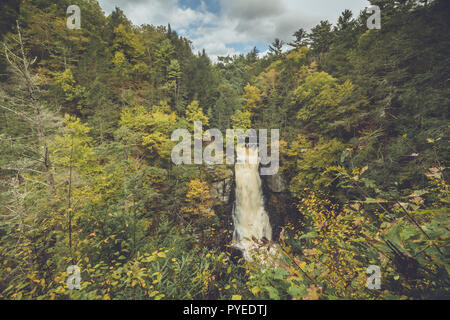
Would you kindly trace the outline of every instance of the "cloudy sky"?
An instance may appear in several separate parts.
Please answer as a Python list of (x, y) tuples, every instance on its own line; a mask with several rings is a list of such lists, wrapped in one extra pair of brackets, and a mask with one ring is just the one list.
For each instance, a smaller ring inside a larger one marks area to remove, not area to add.
[(178, 34), (184, 36), (193, 41), (194, 49), (199, 50), (204, 49), (215, 61), (215, 57), (249, 52), (255, 45), (262, 54), (268, 49), (268, 44), (276, 37), (286, 41), (291, 41), (293, 33), (301, 27), (308, 30), (322, 20), (326, 19), (335, 24), (341, 12), (346, 9), (352, 10), (355, 16), (370, 3), (366, 0), (98, 0), (106, 14), (110, 14), (116, 6), (121, 8), (132, 22), (136, 25), (144, 24), (163, 25), (171, 24), (172, 29), (176, 30)]

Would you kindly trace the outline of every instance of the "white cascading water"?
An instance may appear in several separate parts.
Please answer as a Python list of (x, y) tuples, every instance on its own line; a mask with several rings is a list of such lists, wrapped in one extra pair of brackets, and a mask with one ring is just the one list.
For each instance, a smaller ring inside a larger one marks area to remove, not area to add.
[(237, 162), (235, 165), (236, 195), (235, 204), (233, 212), (234, 231), (233, 236), (233, 246), (241, 250), (246, 260), (252, 260), (251, 250), (256, 247), (255, 242), (251, 239), (255, 238), (259, 240), (265, 238), (272, 241), (272, 229), (269, 221), (269, 217), (264, 208), (264, 202), (261, 181), (259, 173), (259, 169), (258, 148), (245, 148), (243, 152), (247, 152), (249, 161), (242, 163)]

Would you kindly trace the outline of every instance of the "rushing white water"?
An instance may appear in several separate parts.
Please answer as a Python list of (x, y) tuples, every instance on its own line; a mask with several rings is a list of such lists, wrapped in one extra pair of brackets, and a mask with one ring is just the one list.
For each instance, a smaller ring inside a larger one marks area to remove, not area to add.
[(269, 221), (269, 217), (264, 208), (264, 202), (259, 171), (258, 148), (245, 148), (244, 152), (246, 152), (249, 160), (244, 163), (237, 162), (235, 165), (236, 189), (236, 195), (235, 204), (233, 212), (234, 229), (233, 238), (233, 246), (241, 250), (245, 259), (250, 261), (252, 258), (251, 250), (256, 247), (255, 242), (251, 239), (255, 238), (259, 240), (265, 238), (272, 241), (272, 229)]

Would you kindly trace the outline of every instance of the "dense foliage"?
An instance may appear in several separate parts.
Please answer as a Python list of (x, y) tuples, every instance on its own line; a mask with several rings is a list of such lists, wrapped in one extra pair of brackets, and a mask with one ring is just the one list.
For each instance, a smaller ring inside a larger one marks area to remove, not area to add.
[[(382, 30), (366, 30), (366, 12), (353, 19), (351, 11), (344, 11), (335, 26), (324, 20), (309, 33), (300, 28), (285, 52), (282, 41), (276, 38), (266, 57), (259, 57), (256, 49), (243, 56), (220, 57), (213, 65), (204, 51), (195, 55), (189, 40), (178, 35), (169, 26), (133, 25), (118, 8), (107, 18), (95, 0), (21, 0), (19, 9), (12, 0), (2, 3), (0, 81), (0, 298), (9, 299), (412, 299), (449, 298), (449, 193), (448, 188), (450, 75), (450, 8), (447, 1), (373, 0), (383, 11)], [(280, 171), (288, 186), (286, 192), (265, 197), (268, 208), (279, 208), (274, 243), (263, 241), (261, 247), (274, 246), (279, 253), (265, 265), (236, 258), (230, 250), (232, 228), (230, 206), (213, 193), (216, 182), (231, 179), (228, 166), (173, 165), (170, 155), (174, 142), (169, 138), (176, 127), (193, 131), (193, 122), (199, 120), (205, 128), (280, 128)], [(82, 30), (66, 29), (66, 8), (73, 3), (79, 5), (83, 13)], [(381, 290), (369, 290), (366, 286), (368, 265), (379, 265), (382, 273)], [(81, 267), (81, 290), (68, 290), (66, 283), (68, 265)]]

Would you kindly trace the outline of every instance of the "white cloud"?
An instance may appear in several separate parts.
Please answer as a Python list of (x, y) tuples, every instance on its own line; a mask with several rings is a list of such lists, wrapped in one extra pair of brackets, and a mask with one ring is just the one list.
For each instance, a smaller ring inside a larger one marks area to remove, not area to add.
[(214, 61), (217, 56), (230, 55), (240, 53), (231, 46), (238, 44), (242, 44), (238, 47), (246, 47), (250, 43), (269, 43), (278, 37), (286, 42), (291, 41), (293, 33), (300, 28), (309, 29), (321, 21), (327, 19), (334, 24), (341, 13), (344, 9), (352, 9), (355, 15), (369, 3), (365, 0), (277, 0), (220, 0), (221, 11), (217, 13), (208, 12), (206, 4), (203, 0), (200, 6), (194, 9), (180, 6), (178, 0), (98, 0), (107, 13), (113, 10), (115, 6), (119, 6), (134, 24), (171, 25), (179, 34), (187, 37), (193, 42), (194, 50), (200, 50), (204, 48)]
[(186, 28), (193, 24), (205, 23), (209, 23), (214, 20), (214, 15), (206, 11), (194, 10), (190, 8), (182, 8), (178, 6), (177, 0), (160, 0), (146, 1), (140, 0), (140, 1), (124, 7), (123, 9), (128, 17), (131, 19), (134, 24), (138, 25), (142, 24), (165, 25), (169, 23), (176, 29), (181, 29)]
[(269, 49), (266, 50), (262, 52), (259, 52), (258, 55), (259, 58), (262, 58), (268, 55), (270, 51)]

